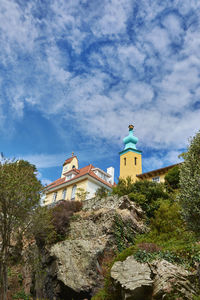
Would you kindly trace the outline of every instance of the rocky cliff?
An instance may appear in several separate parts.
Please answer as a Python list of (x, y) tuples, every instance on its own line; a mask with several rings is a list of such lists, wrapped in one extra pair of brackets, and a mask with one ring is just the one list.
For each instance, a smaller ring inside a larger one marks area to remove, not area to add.
[[(69, 229), (65, 240), (55, 244), (49, 248), (43, 248), (39, 254), (40, 258), (40, 270), (37, 276), (32, 273), (32, 286), (31, 290), (35, 297), (39, 299), (45, 298), (51, 300), (63, 299), (72, 300), (91, 299), (103, 285), (104, 275), (104, 262), (108, 259), (114, 257), (115, 254), (134, 243), (134, 238), (137, 233), (145, 232), (146, 228), (143, 222), (143, 211), (135, 204), (129, 200), (127, 196), (120, 197), (113, 196), (104, 199), (96, 198), (89, 201), (85, 201), (81, 212), (76, 213), (71, 219)], [(130, 300), (167, 299), (166, 295), (172, 291), (176, 291), (178, 295), (183, 295), (183, 299), (190, 299), (195, 292), (191, 283), (193, 279), (192, 275), (181, 267), (172, 264), (164, 260), (156, 261), (149, 263), (140, 263), (135, 260), (133, 256), (129, 256), (124, 262), (116, 262), (111, 269), (111, 279), (113, 283), (113, 287), (118, 291), (118, 296), (117, 300)]]
[(74, 215), (71, 220), (69, 231), (65, 240), (54, 245), (49, 249), (43, 250), (41, 265), (42, 275), (39, 279), (36, 279), (35, 286), (37, 286), (36, 296), (44, 297), (50, 299), (91, 299), (92, 296), (102, 284), (103, 276), (102, 262), (108, 254), (113, 255), (122, 247), (121, 240), (121, 235), (123, 235), (123, 247), (127, 247), (133, 242), (135, 234), (143, 232), (145, 229), (143, 222), (143, 213), (141, 209), (133, 203), (125, 196), (120, 198), (115, 196), (104, 199), (95, 198), (90, 201), (85, 201), (82, 211)]

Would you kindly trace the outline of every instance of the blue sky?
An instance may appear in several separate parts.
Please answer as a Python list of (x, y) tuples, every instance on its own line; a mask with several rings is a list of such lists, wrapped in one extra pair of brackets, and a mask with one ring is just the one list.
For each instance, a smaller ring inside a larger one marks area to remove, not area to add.
[(123, 148), (122, 138), (128, 134), (128, 125), (134, 123), (135, 133), (139, 139), (138, 148), (143, 151), (143, 172), (178, 162), (178, 155), (186, 149), (189, 140), (200, 128), (200, 1), (186, 0), (174, 1), (124, 0), (0, 0), (0, 149), (6, 157), (25, 158), (38, 167), (40, 180), (45, 184), (60, 177), (62, 162), (74, 152), (78, 156), (81, 167), (89, 163), (104, 169), (113, 165), (116, 170), (116, 178), (119, 174), (119, 153)]

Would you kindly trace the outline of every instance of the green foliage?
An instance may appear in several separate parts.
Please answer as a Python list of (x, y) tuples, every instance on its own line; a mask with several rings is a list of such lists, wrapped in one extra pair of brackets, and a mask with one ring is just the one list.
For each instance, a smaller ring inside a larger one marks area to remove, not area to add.
[[(148, 217), (149, 217), (150, 229), (148, 233), (135, 236), (133, 232), (130, 231), (130, 241), (127, 243), (126, 229), (123, 229), (127, 226), (123, 222), (120, 217), (116, 216), (114, 232), (119, 253), (118, 253), (109, 266), (107, 275), (105, 279), (105, 283), (104, 287), (96, 296), (91, 299), (96, 300), (111, 300), (120, 299), (121, 296), (114, 286), (110, 275), (110, 271), (115, 261), (123, 261), (129, 256), (133, 255), (136, 260), (140, 262), (149, 262), (156, 259), (164, 259), (172, 263), (179, 264), (188, 269), (194, 271), (195, 265), (200, 262), (200, 245), (192, 232), (187, 230), (186, 226), (181, 214), (181, 207), (177, 201), (174, 201), (177, 191), (170, 178), (169, 181), (172, 184), (173, 188), (169, 189), (170, 193), (166, 191), (166, 185), (146, 181), (133, 183), (129, 177), (127, 180), (121, 180), (118, 186), (113, 189), (113, 192), (121, 196), (127, 193), (131, 200), (137, 203), (145, 210)], [(166, 299), (177, 299), (181, 294), (174, 290), (166, 295)], [(124, 249), (128, 245), (132, 245), (131, 247)], [(197, 300), (199, 298), (193, 298)]]
[(28, 162), (23, 160), (14, 161), (8, 160), (1, 156), (0, 165), (0, 239), (2, 243), (2, 246), (0, 250), (0, 284), (2, 288), (2, 294), (4, 299), (6, 298), (7, 290), (7, 269), (13, 262), (13, 255), (9, 255), (20, 245), (20, 240), (24, 234), (29, 228), (31, 216), (39, 203), (40, 197), (41, 184), (36, 177), (36, 168)]
[(91, 300), (107, 300), (108, 298), (108, 294), (106, 290), (104, 289), (100, 289), (102, 290), (99, 290), (97, 294), (94, 296), (93, 296)]
[(96, 196), (100, 198), (106, 198), (107, 197), (109, 193), (107, 189), (103, 187), (99, 187), (101, 188), (98, 188), (95, 194), (95, 196)]
[(131, 193), (133, 188), (134, 183), (131, 177), (128, 176), (126, 179), (119, 178), (118, 184), (114, 187), (113, 186), (112, 194), (116, 194), (120, 196), (127, 195)]
[[(195, 237), (193, 233), (186, 230), (185, 225), (181, 217), (181, 209), (178, 203), (171, 203), (168, 201), (166, 201), (161, 204), (159, 208), (155, 213), (155, 217), (151, 219), (150, 226), (150, 231), (147, 233), (142, 235), (138, 235), (135, 241), (137, 246), (142, 243), (153, 243), (161, 247), (161, 250), (157, 252), (156, 257), (159, 258), (163, 258), (169, 261), (183, 264), (187, 267), (193, 267), (195, 263), (200, 261), (200, 246), (197, 242)], [(145, 254), (143, 253), (139, 253), (139, 256)]]
[(82, 202), (76, 201), (61, 201), (53, 207), (40, 207), (36, 209), (33, 217), (32, 222), (31, 232), (35, 238), (37, 244), (39, 248), (41, 248), (46, 245), (50, 245), (65, 239), (67, 231), (69, 227), (69, 223), (74, 213), (80, 211), (82, 207)]
[(171, 191), (175, 190), (179, 188), (180, 174), (180, 168), (177, 164), (177, 166), (175, 166), (171, 169), (168, 172), (165, 176), (165, 185), (169, 191)]
[(34, 214), (32, 218), (31, 227), (29, 233), (29, 234), (34, 236), (36, 243), (39, 248), (41, 248), (46, 245), (50, 245), (54, 243), (58, 240), (59, 240), (58, 236), (52, 221), (53, 216), (52, 213), (52, 209), (50, 209), (46, 206), (42, 207), (39, 207), (36, 209)]
[(147, 217), (150, 218), (154, 216), (154, 212), (159, 208), (161, 202), (165, 200), (170, 198), (170, 195), (166, 191), (164, 184), (154, 182), (146, 181), (138, 181), (134, 183), (132, 181), (130, 177), (127, 177), (127, 179), (120, 179), (119, 182), (117, 186), (113, 188), (113, 194), (117, 194), (120, 196), (124, 195), (128, 195), (131, 201), (138, 203), (145, 212)]
[(83, 201), (87, 199), (86, 198), (89, 193), (90, 192), (85, 191), (85, 189), (81, 188), (77, 188), (76, 196), (77, 196), (79, 201)]
[(151, 231), (150, 235), (154, 236), (154, 237), (158, 238), (158, 237), (163, 240), (167, 240), (171, 238), (179, 237), (180, 234), (183, 230), (183, 220), (182, 222), (180, 211), (181, 209), (178, 203), (172, 203), (172, 204), (168, 201), (164, 201), (166, 202), (162, 202), (159, 208), (155, 213), (155, 217), (151, 219)]
[(187, 152), (184, 156), (185, 160), (181, 167), (180, 172), (180, 193), (179, 197), (181, 206), (182, 206), (183, 216), (188, 226), (188, 228), (195, 232), (200, 237), (200, 130), (192, 140)]
[(31, 298), (31, 297), (28, 293), (27, 295), (23, 289), (22, 290), (18, 292), (14, 295), (12, 297), (13, 299), (17, 299), (22, 300), (20, 299), (26, 300), (30, 300)]
[(132, 222), (130, 221), (123, 222), (122, 218), (118, 215), (116, 215), (114, 221), (115, 219), (114, 226), (114, 235), (117, 246), (118, 251), (120, 252), (132, 244), (133, 244), (134, 240), (135, 233), (133, 228), (132, 226)]
[(124, 260), (125, 262), (126, 258), (132, 255), (133, 255), (136, 250), (135, 246), (131, 246), (131, 247), (125, 249), (116, 256), (113, 262), (114, 265), (114, 262), (119, 261), (123, 262)]

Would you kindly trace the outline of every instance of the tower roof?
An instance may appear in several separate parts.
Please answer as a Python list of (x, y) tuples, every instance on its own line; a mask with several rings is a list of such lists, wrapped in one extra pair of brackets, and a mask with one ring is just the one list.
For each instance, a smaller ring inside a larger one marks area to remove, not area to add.
[(136, 145), (138, 141), (138, 138), (133, 135), (134, 131), (133, 132), (134, 127), (133, 125), (129, 125), (129, 135), (124, 138), (123, 141), (125, 145), (124, 150), (130, 149), (137, 150)]

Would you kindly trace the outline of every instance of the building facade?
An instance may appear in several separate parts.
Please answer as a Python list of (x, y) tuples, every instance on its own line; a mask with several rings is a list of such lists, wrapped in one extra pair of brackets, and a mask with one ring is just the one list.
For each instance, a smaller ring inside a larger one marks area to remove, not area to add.
[(114, 183), (114, 167), (107, 168), (107, 173), (100, 169), (95, 167), (91, 164), (79, 169), (78, 158), (72, 154), (72, 156), (65, 161), (62, 168), (61, 177), (45, 187), (44, 191), (45, 193), (45, 197), (43, 203), (45, 205), (49, 205), (57, 202), (61, 200), (82, 200), (86, 200), (94, 197), (97, 190), (102, 187), (109, 191), (112, 191), (112, 187)]
[(133, 182), (137, 181), (138, 180), (146, 180), (156, 182), (164, 182), (164, 180), (165, 176), (170, 169), (177, 165), (177, 164), (154, 170), (150, 171), (151, 172), (142, 173), (142, 151), (138, 150), (136, 147), (137, 141), (138, 143), (138, 139), (134, 134), (134, 127), (133, 125), (129, 125), (129, 135), (123, 139), (124, 145), (124, 149), (120, 153), (120, 178), (124, 179), (128, 177), (131, 177)]

